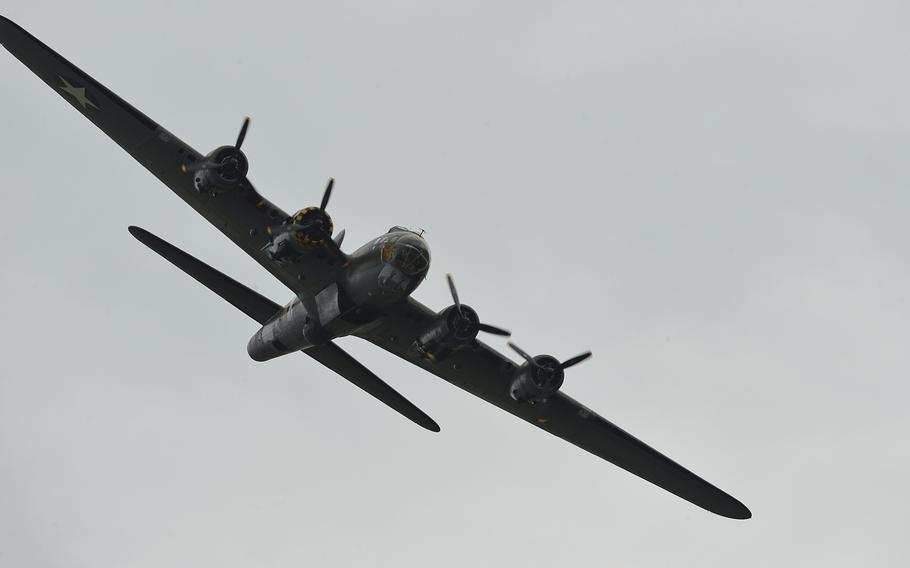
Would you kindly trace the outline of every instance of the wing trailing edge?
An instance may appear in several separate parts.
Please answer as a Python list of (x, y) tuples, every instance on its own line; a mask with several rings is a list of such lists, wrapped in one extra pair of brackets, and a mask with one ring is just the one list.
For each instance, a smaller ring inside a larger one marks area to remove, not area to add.
[[(262, 325), (280, 310), (281, 306), (144, 229), (131, 225), (128, 230), (135, 238), (253, 319)], [(430, 417), (337, 345), (331, 342), (309, 348), (303, 352), (423, 428), (436, 432), (440, 431), (438, 424)]]

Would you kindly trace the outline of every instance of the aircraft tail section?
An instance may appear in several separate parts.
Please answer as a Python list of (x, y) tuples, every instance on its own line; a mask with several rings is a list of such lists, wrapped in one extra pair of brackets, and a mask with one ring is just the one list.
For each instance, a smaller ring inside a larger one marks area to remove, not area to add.
[(140, 227), (131, 226), (127, 229), (135, 238), (253, 319), (262, 325), (282, 308), (282, 307), (185, 252), (179, 249)]
[[(130, 225), (129, 232), (138, 240), (253, 319), (264, 325), (271, 317), (280, 311), (282, 307), (233, 279), (142, 228)], [(436, 422), (350, 355), (332, 342), (307, 348), (303, 352), (422, 427), (435, 432), (441, 430)]]

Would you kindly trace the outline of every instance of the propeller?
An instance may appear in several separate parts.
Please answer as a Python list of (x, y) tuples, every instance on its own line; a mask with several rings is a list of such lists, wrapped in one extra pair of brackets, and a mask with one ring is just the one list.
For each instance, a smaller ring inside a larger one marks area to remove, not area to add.
[(581, 362), (587, 359), (592, 356), (591, 350), (571, 358), (565, 361), (561, 364), (561, 368), (564, 370)]
[(507, 337), (511, 335), (510, 331), (488, 324), (480, 323), (479, 326), (479, 330), (496, 335), (505, 336)]
[[(560, 364), (558, 368), (564, 370), (585, 360), (592, 356), (591, 350), (570, 358)], [(507, 345), (511, 348), (531, 365), (539, 368), (543, 368), (534, 358), (515, 344), (509, 341)]]
[(280, 228), (284, 232), (306, 231), (313, 240), (321, 240), (332, 251), (343, 258), (344, 255), (340, 248), (344, 235), (343, 229), (334, 240), (326, 225), (331, 225), (331, 221), (325, 210), (331, 197), (335, 179), (330, 177), (318, 208), (309, 208), (303, 211), (305, 217), (299, 222), (294, 221), (296, 216), (286, 219)]
[[(329, 178), (328, 183), (323, 195), (321, 203), (318, 209), (318, 215), (315, 215), (313, 219), (301, 223), (293, 222), (291, 217), (285, 223), (289, 230), (304, 230), (314, 228), (322, 232), (328, 238), (328, 233), (325, 229), (324, 224), (325, 209), (331, 196), (332, 190), (334, 183), (334, 178)], [(340, 235), (342, 239), (344, 235)]]
[(326, 188), (323, 195), (321, 203), (319, 208), (320, 212), (324, 212), (331, 196), (334, 183), (335, 179), (330, 177)]
[(447, 280), (450, 291), (452, 297), (457, 310), (463, 314), (463, 313), (455, 285), (453, 277), (450, 272), (447, 276)]
[(239, 151), (246, 136), (247, 131), (250, 123), (250, 117), (245, 117), (240, 131), (236, 142), (234, 146), (235, 150)]
[(510, 341), (506, 344), (511, 348), (531, 365), (537, 366), (537, 364), (533, 357), (528, 354), (515, 344)]
[[(463, 320), (471, 319), (466, 313), (460, 302), (452, 274), (447, 274), (447, 281), (456, 309)], [(480, 331), (502, 336), (510, 336), (511, 332), (495, 326), (478, 322), (477, 326)]]
[(331, 240), (331, 236), (325, 227), (325, 223), (326, 215), (325, 211), (331, 196), (334, 183), (334, 178), (329, 178), (327, 185), (325, 190), (318, 210), (318, 214), (308, 223), (304, 226), (315, 228), (327, 242)]
[(247, 161), (240, 149), (245, 138), (249, 127), (250, 121), (250, 117), (245, 117), (241, 128), (234, 146), (230, 146), (222, 148), (223, 151), (215, 151), (216, 158), (205, 162), (197, 168), (201, 170), (215, 169), (220, 170), (221, 175), (230, 179), (236, 179), (243, 178), (246, 174), (248, 166)]
[(510, 388), (510, 394), (516, 401), (529, 403), (544, 402), (561, 388), (565, 375), (565, 369), (575, 365), (593, 355), (589, 351), (568, 359), (562, 363), (553, 356), (547, 355), (532, 356), (513, 343), (508, 341), (508, 346), (525, 360), (526, 364), (519, 368), (515, 375)]

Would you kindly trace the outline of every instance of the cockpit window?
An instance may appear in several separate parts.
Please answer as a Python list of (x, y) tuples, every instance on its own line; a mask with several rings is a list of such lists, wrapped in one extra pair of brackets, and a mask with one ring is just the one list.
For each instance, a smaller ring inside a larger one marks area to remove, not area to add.
[(429, 259), (424, 251), (415, 246), (399, 242), (395, 243), (388, 243), (384, 245), (381, 250), (382, 259), (408, 275), (414, 275), (426, 270), (429, 264)]
[(414, 229), (402, 226), (397, 225), (390, 228), (386, 233), (391, 233), (406, 232), (415, 234), (421, 236), (425, 233), (424, 229)]

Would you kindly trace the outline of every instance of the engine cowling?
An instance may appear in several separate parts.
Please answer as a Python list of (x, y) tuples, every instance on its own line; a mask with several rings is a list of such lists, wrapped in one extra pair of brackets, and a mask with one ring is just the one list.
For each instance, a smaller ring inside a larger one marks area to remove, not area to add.
[(333, 221), (326, 211), (317, 207), (308, 207), (299, 211), (283, 224), (266, 229), (271, 242), (264, 248), (271, 259), (280, 262), (292, 262), (320, 247), (328, 243), (333, 233)]
[(585, 352), (560, 363), (556, 358), (548, 355), (541, 355), (533, 357), (510, 341), (508, 345), (525, 360), (524, 364), (516, 369), (515, 373), (510, 385), (510, 394), (515, 401), (533, 403), (542, 402), (557, 392), (563, 383), (566, 369), (575, 365), (587, 359), (592, 355), (590, 351)]
[(334, 228), (332, 219), (326, 211), (317, 207), (307, 207), (297, 212), (293, 217), (291, 221), (295, 228), (293, 232), (295, 241), (301, 248), (305, 248), (324, 245), (332, 236)]
[(194, 173), (194, 186), (200, 193), (219, 194), (233, 190), (239, 187), (245, 179), (249, 169), (249, 163), (243, 152), (237, 146), (221, 146), (206, 156), (202, 164)]
[(415, 342), (415, 348), (425, 357), (432, 360), (442, 360), (458, 349), (472, 343), (480, 330), (480, 322), (477, 313), (467, 305), (462, 304), (459, 306), (453, 305), (441, 311), (426, 330), (422, 333)]
[(447, 274), (447, 281), (454, 304), (438, 313), (429, 327), (417, 337), (414, 343), (415, 348), (425, 357), (432, 360), (442, 360), (458, 349), (474, 343), (479, 331), (502, 336), (509, 336), (510, 332), (501, 328), (481, 322), (476, 311), (460, 302), (452, 274)]
[(563, 383), (565, 374), (561, 363), (554, 357), (547, 355), (533, 356), (533, 363), (529, 361), (518, 368), (510, 385), (510, 394), (513, 399), (519, 402), (527, 402), (534, 403), (543, 401), (557, 392)]

